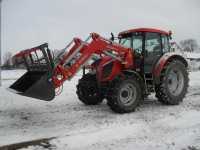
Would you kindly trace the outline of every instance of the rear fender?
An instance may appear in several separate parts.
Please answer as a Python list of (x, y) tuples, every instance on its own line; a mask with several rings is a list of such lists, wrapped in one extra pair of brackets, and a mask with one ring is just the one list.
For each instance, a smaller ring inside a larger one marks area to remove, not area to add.
[(153, 70), (153, 74), (155, 81), (156, 84), (159, 84), (160, 80), (160, 76), (163, 69), (167, 63), (174, 60), (178, 60), (182, 62), (186, 67), (186, 68), (188, 67), (188, 63), (184, 57), (180, 54), (179, 53), (175, 53), (169, 52), (171, 53), (167, 53), (162, 56), (156, 64)]

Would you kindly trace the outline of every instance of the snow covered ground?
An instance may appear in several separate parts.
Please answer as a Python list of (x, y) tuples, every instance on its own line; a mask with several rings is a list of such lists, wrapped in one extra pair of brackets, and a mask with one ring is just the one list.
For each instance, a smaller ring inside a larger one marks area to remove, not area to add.
[[(23, 74), (24, 71), (3, 71), (3, 87), (0, 87), (0, 146), (26, 141), (42, 138), (57, 137), (50, 141), (52, 148), (61, 150), (66, 149), (81, 150), (85, 149), (89, 150), (100, 149), (131, 150), (129, 149), (147, 150), (151, 149), (156, 150), (170, 149), (171, 150), (195, 150), (200, 149), (200, 72), (190, 72), (190, 87), (187, 95), (183, 102), (177, 106), (166, 106), (159, 103), (153, 95), (146, 99), (143, 103), (135, 112), (121, 115), (112, 112), (108, 107), (105, 102), (98, 106), (86, 106), (79, 102), (76, 95), (75, 88), (77, 81), (80, 76), (78, 75), (71, 81), (65, 83), (63, 92), (51, 102), (42, 101), (20, 96), (7, 91), (6, 88), (18, 77)], [(40, 146), (31, 146), (26, 149), (46, 149)]]

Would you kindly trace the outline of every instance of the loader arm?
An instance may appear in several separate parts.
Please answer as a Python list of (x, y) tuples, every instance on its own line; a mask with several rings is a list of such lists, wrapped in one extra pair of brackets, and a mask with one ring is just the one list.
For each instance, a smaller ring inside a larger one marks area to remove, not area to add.
[(88, 61), (95, 55), (102, 57), (107, 55), (120, 62), (124, 67), (126, 69), (133, 67), (133, 60), (132, 49), (124, 47), (119, 44), (109, 40), (102, 37), (96, 33), (91, 33), (89, 37), (84, 41), (78, 38), (74, 38), (65, 48), (61, 50), (59, 54), (54, 58), (46, 43), (44, 44), (30, 49), (24, 50), (15, 55), (14, 58), (19, 65), (21, 63), (25, 65), (28, 71), (27, 73), (26, 73), (12, 85), (9, 87), (17, 93), (26, 96), (48, 101), (53, 99), (55, 96), (55, 90), (61, 86), (66, 80), (70, 80), (81, 68), (85, 66)]
[(133, 60), (131, 50), (132, 49), (126, 48), (118, 44), (106, 39), (95, 33), (91, 33), (91, 34), (87, 40), (83, 41), (77, 38), (74, 39), (74, 44), (70, 50), (62, 55), (58, 58), (56, 59), (60, 60), (55, 69), (54, 72), (52, 79), (56, 88), (62, 85), (65, 80), (70, 80), (90, 59), (95, 54), (102, 56), (103, 55), (107, 55), (111, 57), (120, 61), (125, 67), (126, 68), (130, 68), (133, 64)]

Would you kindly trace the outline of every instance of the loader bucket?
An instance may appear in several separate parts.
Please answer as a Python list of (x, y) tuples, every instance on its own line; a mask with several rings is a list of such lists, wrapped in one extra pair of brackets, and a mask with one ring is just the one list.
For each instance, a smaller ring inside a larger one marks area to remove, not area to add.
[(9, 90), (17, 94), (42, 100), (48, 101), (52, 100), (55, 96), (55, 89), (53, 84), (51, 80), (52, 74), (54, 68), (54, 64), (52, 55), (47, 43), (42, 44), (42, 45), (28, 49), (21, 51), (14, 56), (13, 58), (15, 61), (17, 65), (23, 65), (27, 70), (28, 71), (9, 87)]
[(10, 86), (10, 88), (12, 91), (13, 92), (21, 95), (30, 97), (42, 100), (48, 101), (52, 100), (55, 96), (55, 89), (51, 81), (50, 82), (48, 78), (48, 74), (47, 72), (29, 71), (28, 71), (20, 78)]

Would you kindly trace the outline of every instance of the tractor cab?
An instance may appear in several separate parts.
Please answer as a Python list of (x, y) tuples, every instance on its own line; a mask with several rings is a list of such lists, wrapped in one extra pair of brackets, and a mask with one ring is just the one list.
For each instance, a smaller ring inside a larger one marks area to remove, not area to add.
[(134, 56), (134, 60), (136, 65), (136, 69), (145, 73), (151, 73), (156, 63), (163, 54), (169, 52), (170, 50), (170, 46), (169, 41), (171, 34), (171, 32), (166, 32), (161, 30), (148, 28), (137, 28), (139, 29), (135, 29), (124, 31), (119, 33), (119, 43), (122, 45), (133, 49)]

